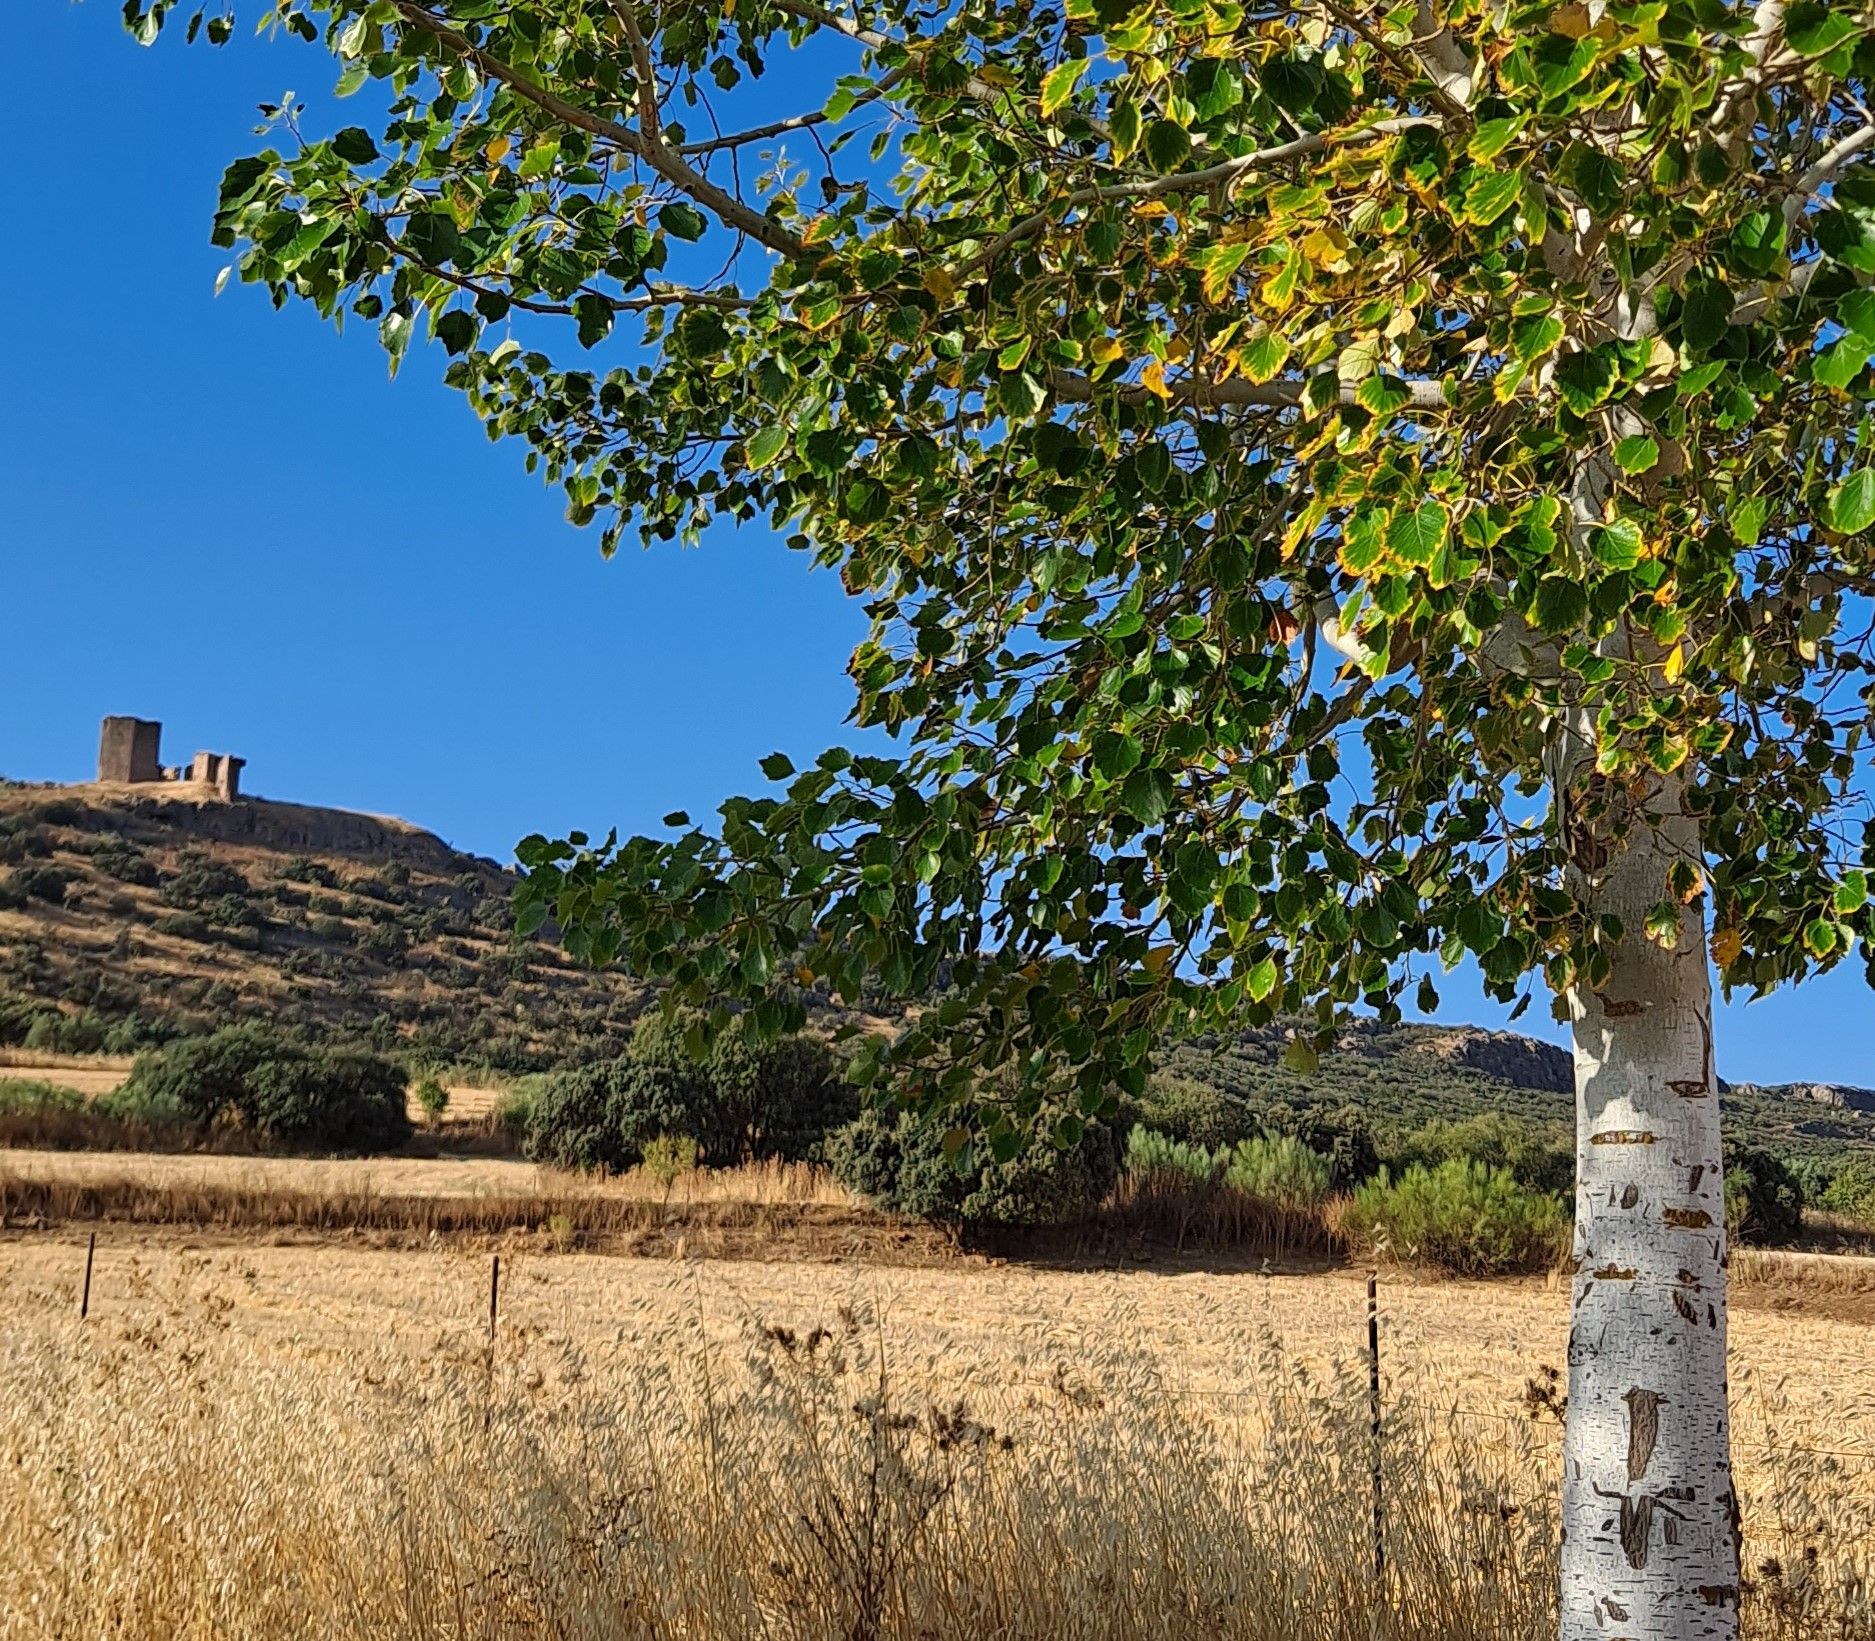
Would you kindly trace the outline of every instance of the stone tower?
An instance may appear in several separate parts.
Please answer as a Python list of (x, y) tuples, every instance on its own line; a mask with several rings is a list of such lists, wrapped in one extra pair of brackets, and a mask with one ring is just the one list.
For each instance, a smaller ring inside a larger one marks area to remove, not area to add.
[(98, 778), (100, 782), (135, 783), (154, 782), (162, 779), (160, 760), (161, 723), (125, 716), (107, 716), (102, 721), (99, 752)]

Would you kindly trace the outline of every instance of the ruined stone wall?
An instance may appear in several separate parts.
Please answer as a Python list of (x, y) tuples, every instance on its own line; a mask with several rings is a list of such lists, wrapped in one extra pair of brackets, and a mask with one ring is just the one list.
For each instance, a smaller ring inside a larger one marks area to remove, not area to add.
[(156, 782), (164, 778), (160, 763), (161, 723), (124, 716), (106, 716), (101, 724), (98, 776), (99, 781), (126, 783)]

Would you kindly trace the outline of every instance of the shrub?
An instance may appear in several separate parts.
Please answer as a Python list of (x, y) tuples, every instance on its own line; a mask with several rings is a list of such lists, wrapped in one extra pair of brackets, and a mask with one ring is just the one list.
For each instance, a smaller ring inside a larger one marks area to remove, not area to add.
[(317, 1050), (277, 1040), (262, 1027), (250, 1024), (180, 1041), (138, 1057), (125, 1087), (126, 1097), (162, 1108), (173, 1107), (201, 1131), (223, 1123), (237, 1122), (269, 1142), (290, 1146), (371, 1151), (399, 1146), (411, 1136), (405, 1101), (406, 1073), (377, 1056), (347, 1051)]
[(110, 837), (92, 855), (93, 864), (108, 876), (134, 886), (153, 887), (158, 883), (160, 875), (154, 862), (120, 837)]
[(1239, 1096), (1188, 1078), (1156, 1072), (1149, 1079), (1145, 1093), (1138, 1100), (1134, 1113), (1138, 1123), (1168, 1142), (1195, 1147), (1208, 1153), (1220, 1147), (1229, 1147), (1262, 1131), (1253, 1108)]
[(495, 1102), (492, 1113), (492, 1122), (496, 1130), (517, 1142), (524, 1143), (532, 1127), (539, 1088), (544, 1079), (530, 1076), (500, 1093)]
[(1413, 1164), (1395, 1180), (1386, 1172), (1359, 1187), (1341, 1215), (1341, 1231), (1356, 1245), (1387, 1257), (1430, 1263), (1459, 1275), (1476, 1276), (1536, 1270), (1554, 1264), (1563, 1251), (1570, 1222), (1557, 1198), (1522, 1187), (1508, 1170), (1456, 1157), (1432, 1169)]
[(1571, 1191), (1576, 1171), (1572, 1142), (1559, 1130), (1521, 1121), (1497, 1111), (1485, 1111), (1459, 1121), (1434, 1119), (1409, 1134), (1387, 1159), (1395, 1175), (1416, 1164), (1433, 1170), (1451, 1159), (1467, 1160), (1510, 1171), (1518, 1182), (1534, 1190), (1557, 1195)]
[(164, 879), (157, 897), (164, 905), (183, 910), (202, 910), (229, 897), (245, 901), (250, 887), (244, 876), (237, 870), (197, 850), (191, 850), (182, 855), (176, 870)]
[(1852, 1157), (1836, 1169), (1818, 1193), (1818, 1205), (1826, 1210), (1875, 1224), (1875, 1157), (1860, 1155)]
[(1239, 1142), (1223, 1160), (1223, 1185), (1282, 1212), (1301, 1213), (1319, 1209), (1329, 1194), (1334, 1170), (1330, 1159), (1308, 1148), (1290, 1134), (1271, 1137), (1259, 1136)]
[(645, 1171), (669, 1190), (677, 1179), (694, 1171), (698, 1164), (699, 1151), (695, 1140), (687, 1136), (660, 1135), (644, 1144), (642, 1164)]
[(825, 1041), (799, 1033), (750, 1049), (738, 1037), (721, 1037), (712, 1050), (708, 1071), (719, 1103), (725, 1148), (749, 1159), (806, 1160), (817, 1154), (828, 1133), (858, 1118), (860, 1105), (857, 1093), (842, 1076)]
[(449, 1092), (435, 1076), (427, 1076), (420, 1080), (415, 1091), (416, 1098), (428, 1121), (433, 1125), (438, 1122), (446, 1111), (449, 1101)]
[(1322, 1209), (1332, 1183), (1332, 1163), (1290, 1136), (1254, 1136), (1229, 1147), (1206, 1149), (1136, 1126), (1127, 1139), (1125, 1187), (1119, 1202), (1120, 1213), (1133, 1225), (1174, 1234), (1181, 1246), (1194, 1230), (1213, 1242), (1257, 1245), (1273, 1251), (1323, 1247), (1328, 1240)]
[(736, 1036), (720, 1036), (703, 1061), (696, 1060), (688, 1037), (696, 1016), (658, 1012), (641, 1019), (624, 1056), (558, 1074), (544, 1082), (529, 1125), (529, 1154), (563, 1167), (622, 1170), (640, 1162), (646, 1143), (660, 1136), (684, 1134), (696, 1141), (701, 1161), (712, 1166), (773, 1157), (799, 1161), (813, 1154), (833, 1127), (856, 1116), (858, 1100), (839, 1075), (824, 1044), (806, 1037), (785, 1038), (752, 1051)]
[(1729, 1150), (1725, 1160), (1724, 1197), (1728, 1235), (1737, 1242), (1764, 1245), (1782, 1245), (1798, 1240), (1802, 1234), (1804, 1197), (1799, 1181), (1782, 1159), (1767, 1151), (1749, 1146)]
[(871, 1109), (828, 1138), (824, 1154), (839, 1181), (882, 1207), (912, 1217), (963, 1226), (1051, 1226), (1089, 1219), (1110, 1194), (1119, 1174), (1119, 1149), (1113, 1130), (1103, 1122), (1085, 1122), (1078, 1142), (1064, 1148), (1038, 1136), (1010, 1160), (998, 1161), (982, 1145), (967, 1145), (955, 1158), (945, 1155), (942, 1126), (904, 1112)]
[(1366, 1115), (1358, 1106), (1347, 1104), (1331, 1107), (1320, 1104), (1291, 1105), (1279, 1102), (1266, 1108), (1261, 1118), (1263, 1132), (1291, 1137), (1330, 1162), (1332, 1185), (1345, 1191), (1374, 1176), (1380, 1166), (1378, 1151)]
[(19, 910), (32, 898), (57, 906), (64, 903), (71, 875), (61, 868), (42, 865), (26, 865), (15, 868), (0, 886), (0, 907)]
[(1158, 1174), (1194, 1185), (1208, 1187), (1221, 1183), (1225, 1160), (1219, 1151), (1181, 1140), (1142, 1125), (1134, 1127), (1128, 1135), (1125, 1157), (1125, 1170), (1128, 1175), (1141, 1177)]

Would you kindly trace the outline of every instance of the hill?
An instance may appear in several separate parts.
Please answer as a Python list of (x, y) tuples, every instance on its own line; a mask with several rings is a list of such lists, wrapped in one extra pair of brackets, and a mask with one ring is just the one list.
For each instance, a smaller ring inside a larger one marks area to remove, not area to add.
[[(624, 975), (584, 971), (547, 944), (513, 941), (509, 903), (515, 876), (494, 861), (457, 852), (435, 835), (392, 818), (249, 798), (230, 803), (191, 785), (0, 786), (0, 1046), (123, 1054), (172, 1036), (252, 1018), (428, 1061), (517, 1074), (619, 1053), (650, 996)], [(1185, 1042), (1167, 1050), (1165, 1071), (1263, 1105), (1360, 1105), (1377, 1127), (1397, 1129), (1494, 1108), (1541, 1123), (1569, 1121), (1573, 1070), (1567, 1052), (1520, 1035), (1468, 1027), (1357, 1025), (1318, 1071), (1303, 1077), (1283, 1065), (1281, 1029)], [(1728, 1088), (1733, 1133), (1799, 1151), (1875, 1142), (1875, 1091), (1830, 1085)], [(823, 1024), (847, 1017), (823, 1006)]]
[(253, 1018), (427, 1059), (517, 1073), (620, 1050), (647, 998), (642, 988), (621, 976), (587, 973), (547, 946), (512, 942), (509, 904), (514, 878), (496, 862), (458, 852), (434, 835), (393, 819), (257, 799), (227, 802), (192, 786), (32, 786), (0, 785), (0, 1043), (67, 1052), (127, 1053), (164, 1038)]

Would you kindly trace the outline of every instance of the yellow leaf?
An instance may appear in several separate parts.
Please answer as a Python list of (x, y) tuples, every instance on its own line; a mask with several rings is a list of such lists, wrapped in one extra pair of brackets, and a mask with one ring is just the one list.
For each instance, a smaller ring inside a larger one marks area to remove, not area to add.
[(1118, 340), (1110, 336), (1101, 336), (1088, 345), (1088, 355), (1097, 365), (1105, 365), (1122, 356), (1123, 350)]
[(1145, 367), (1141, 377), (1141, 383), (1147, 390), (1163, 400), (1170, 401), (1171, 391), (1165, 380), (1165, 367), (1161, 361), (1154, 360)]
[(924, 272), (921, 282), (925, 290), (943, 302), (950, 302), (957, 295), (957, 288), (947, 271), (941, 267), (933, 266)]
[(508, 135), (504, 134), (489, 142), (485, 151), (486, 157), (492, 165), (500, 165), (512, 148), (511, 139)]
[(1550, 14), (1549, 25), (1550, 32), (1572, 39), (1580, 39), (1590, 31), (1592, 25), (1589, 5), (1578, 3), (1568, 3), (1556, 7)]
[(1737, 929), (1729, 926), (1713, 930), (1709, 943), (1712, 960), (1721, 969), (1728, 969), (1743, 953), (1743, 940)]
[(1663, 671), (1666, 682), (1671, 683), (1677, 681), (1683, 672), (1685, 659), (1684, 652), (1684, 643), (1674, 646), (1665, 659)]
[(1175, 949), (1171, 944), (1150, 949), (1142, 960), (1142, 965), (1150, 974), (1157, 975), (1165, 969), (1173, 957)]

